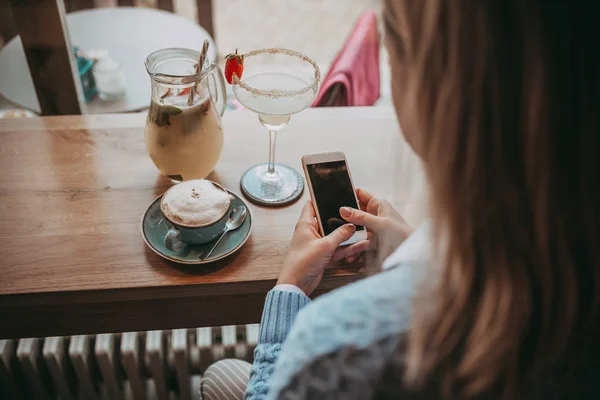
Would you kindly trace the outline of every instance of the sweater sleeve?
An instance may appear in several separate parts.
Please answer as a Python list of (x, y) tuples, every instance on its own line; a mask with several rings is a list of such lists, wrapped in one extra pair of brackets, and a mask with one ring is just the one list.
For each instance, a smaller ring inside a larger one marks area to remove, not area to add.
[(259, 341), (254, 353), (254, 361), (247, 389), (245, 395), (245, 399), (260, 400), (265, 398), (269, 390), (269, 381), (273, 373), (275, 363), (281, 351), (282, 345), (287, 336), (298, 313), (311, 300), (302, 293), (274, 288), (267, 295), (260, 324)]

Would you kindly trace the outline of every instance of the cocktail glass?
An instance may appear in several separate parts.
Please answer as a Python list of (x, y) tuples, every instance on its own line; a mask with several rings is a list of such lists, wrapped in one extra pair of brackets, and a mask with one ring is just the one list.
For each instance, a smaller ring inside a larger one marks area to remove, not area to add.
[(283, 129), (288, 123), (292, 115), (305, 109), (311, 105), (317, 94), (320, 77), (320, 70), (315, 62), (299, 52), (278, 48), (272, 48), (252, 51), (244, 55), (244, 69), (241, 81), (235, 74), (233, 78), (234, 84), (233, 91), (240, 104), (257, 113), (260, 121), (269, 131), (269, 158), (268, 163), (259, 164), (252, 167), (244, 173), (241, 179), (241, 189), (246, 196), (256, 203), (267, 206), (278, 206), (291, 203), (300, 197), (304, 188), (303, 176), (294, 168), (275, 162), (275, 152), (277, 132)]

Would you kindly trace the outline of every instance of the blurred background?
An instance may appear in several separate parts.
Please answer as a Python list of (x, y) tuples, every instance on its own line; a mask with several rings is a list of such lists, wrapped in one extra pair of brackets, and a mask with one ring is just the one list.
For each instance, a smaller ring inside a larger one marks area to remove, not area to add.
[[(305, 53), (316, 61), (325, 75), (336, 56), (341, 49), (360, 15), (366, 10), (374, 10), (379, 17), (381, 10), (381, 0), (216, 0), (212, 0), (213, 34), (218, 50), (218, 59), (222, 65), (224, 56), (238, 48), (241, 52), (268, 47), (285, 47)], [(2, 47), (6, 45), (15, 31), (8, 10), (10, 0), (0, 0), (0, 58)], [(191, 22), (198, 23), (197, 0), (172, 0), (173, 12)], [(387, 66), (387, 54), (381, 45), (381, 98), (375, 105), (390, 104), (390, 96), (388, 87), (389, 77), (389, 70)], [(95, 8), (112, 7), (117, 6), (117, 0), (64, 0), (68, 12), (77, 10), (83, 2)], [(132, 0), (135, 7), (157, 8), (159, 0)], [(0, 92), (0, 110), (15, 108), (14, 104), (2, 97)], [(132, 26), (141, 22), (131, 21)], [(106, 26), (107, 33), (112, 27)], [(6, 70), (0, 73), (6, 75)]]

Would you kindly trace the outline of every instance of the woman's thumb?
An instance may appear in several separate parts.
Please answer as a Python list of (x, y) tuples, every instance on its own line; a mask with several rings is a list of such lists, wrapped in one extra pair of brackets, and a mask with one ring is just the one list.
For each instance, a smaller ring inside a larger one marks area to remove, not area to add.
[(347, 240), (351, 238), (356, 231), (356, 227), (352, 224), (345, 224), (334, 231), (327, 236), (325, 238), (331, 248), (334, 250)]

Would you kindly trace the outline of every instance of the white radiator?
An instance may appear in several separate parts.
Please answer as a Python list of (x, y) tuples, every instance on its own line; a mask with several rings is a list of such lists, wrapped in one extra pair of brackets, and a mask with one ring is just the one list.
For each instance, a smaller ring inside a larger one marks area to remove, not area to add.
[(258, 324), (240, 326), (227, 326), (215, 328), (179, 329), (168, 331), (131, 332), (116, 334), (83, 335), (66, 337), (33, 338), (9, 340), (0, 340), (0, 399), (20, 399), (101, 400), (111, 399), (128, 400), (172, 400), (177, 399), (186, 400), (199, 399), (199, 386), (201, 374), (212, 362), (225, 358), (238, 358), (251, 362), (258, 337)]

